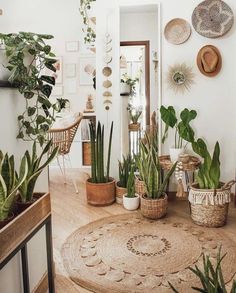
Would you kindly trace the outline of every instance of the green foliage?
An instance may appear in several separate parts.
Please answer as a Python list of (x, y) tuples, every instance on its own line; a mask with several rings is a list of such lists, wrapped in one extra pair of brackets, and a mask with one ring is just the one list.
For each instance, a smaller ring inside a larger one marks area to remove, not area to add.
[(136, 92), (136, 83), (140, 82), (139, 81), (139, 78), (137, 77), (133, 79), (126, 73), (124, 74), (123, 74), (121, 79), (121, 83), (125, 83), (130, 86), (131, 91), (131, 95), (134, 95)]
[[(22, 184), (19, 188), (19, 192), (21, 197), (21, 201), (25, 203), (31, 201), (33, 197), (34, 190), (36, 182), (38, 178), (42, 172), (53, 160), (57, 155), (58, 153), (58, 147), (54, 148), (46, 159), (43, 158), (46, 157), (52, 146), (52, 141), (49, 141), (45, 146), (39, 156), (37, 154), (36, 142), (35, 141), (32, 147), (32, 153), (30, 154), (28, 150), (26, 151), (22, 160), (20, 170), (23, 169), (24, 163), (24, 161), (26, 161), (28, 166), (27, 176)], [(19, 179), (21, 176), (21, 174), (19, 174)], [(41, 161), (44, 159), (44, 162)]]
[(194, 131), (190, 125), (190, 122), (196, 118), (198, 113), (194, 110), (188, 110), (186, 107), (180, 114), (180, 121), (178, 121), (175, 110), (172, 105), (167, 108), (163, 107), (162, 105), (160, 111), (161, 115), (161, 118), (165, 124), (165, 129), (164, 134), (162, 139), (162, 143), (164, 143), (168, 136), (168, 132), (170, 127), (175, 129), (175, 148), (182, 148), (183, 146), (183, 140), (191, 143), (194, 142), (194, 135), (195, 137)]
[(83, 31), (85, 35), (84, 40), (85, 44), (89, 44), (93, 46), (95, 46), (96, 37), (96, 33), (91, 24), (92, 23), (90, 18), (89, 15), (89, 10), (91, 10), (92, 4), (92, 3), (96, 1), (97, 0), (80, 0), (80, 13), (82, 17), (84, 26)]
[(129, 155), (125, 156), (127, 157), (123, 156), (123, 162), (119, 161), (119, 187), (127, 188), (127, 185), (129, 174), (131, 170), (133, 163), (133, 159), (132, 161), (131, 155)]
[(215, 146), (212, 158), (207, 148), (207, 147), (206, 143), (201, 139), (196, 140), (198, 141), (192, 143), (192, 147), (194, 152), (202, 157), (204, 160), (199, 169), (197, 177), (197, 181), (201, 189), (216, 189), (220, 187), (220, 147), (218, 141), (215, 145)]
[(22, 159), (20, 168), (19, 177), (16, 174), (14, 160), (14, 156), (8, 156), (8, 154), (3, 155), (3, 154), (0, 150), (0, 221), (6, 220), (10, 216), (16, 197), (17, 191), (24, 181), (27, 175), (28, 169), (27, 162), (25, 158)]
[(70, 101), (68, 99), (62, 98), (57, 98), (58, 112), (61, 112), (61, 110), (66, 108), (68, 103), (69, 105), (70, 103)]
[(135, 182), (134, 167), (132, 167), (130, 172), (129, 174), (127, 186), (127, 195), (126, 197), (130, 198), (134, 198), (135, 196)]
[[(53, 86), (55, 85), (55, 78), (52, 76), (42, 75), (41, 73), (44, 68), (47, 68), (53, 72), (57, 71), (53, 65), (56, 61), (55, 57), (46, 41), (51, 39), (54, 37), (50, 35), (37, 34), (29, 32), (18, 32), (20, 33), (0, 34), (0, 40), (4, 43), (8, 60), (8, 65), (7, 67), (11, 73), (9, 81), (17, 86), (18, 90), (25, 98), (25, 109), (24, 113), (18, 116), (19, 128), (19, 133), (17, 138), (27, 140), (37, 140), (42, 145), (45, 141), (47, 132), (54, 120), (54, 111), (56, 106), (50, 102), (49, 98), (51, 94)], [(40, 114), (45, 119), (37, 119)]]
[(130, 104), (129, 104), (127, 109), (128, 111), (129, 117), (133, 124), (137, 124), (139, 119), (142, 114), (142, 107), (135, 107)]
[(106, 169), (106, 173), (105, 175), (104, 166), (104, 124), (102, 127), (100, 122), (98, 122), (97, 128), (96, 130), (96, 126), (92, 123), (91, 122), (89, 126), (90, 130), (91, 150), (91, 182), (94, 183), (105, 183), (109, 182), (110, 161), (111, 153), (112, 138), (113, 132), (113, 122), (112, 122), (110, 130), (107, 159)]

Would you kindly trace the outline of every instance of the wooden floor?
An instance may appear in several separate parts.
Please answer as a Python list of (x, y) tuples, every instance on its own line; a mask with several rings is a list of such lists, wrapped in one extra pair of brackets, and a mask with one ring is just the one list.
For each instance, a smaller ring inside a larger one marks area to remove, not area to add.
[[(56, 267), (56, 293), (63, 293), (90, 292), (78, 286), (69, 279), (63, 265), (60, 252), (62, 246), (67, 237), (74, 231), (80, 227), (88, 223), (107, 216), (126, 213), (122, 206), (115, 204), (111, 206), (99, 208), (88, 206), (86, 202), (85, 187), (85, 182), (88, 176), (85, 169), (81, 170), (76, 170), (70, 171), (68, 183), (65, 185), (59, 170), (54, 168), (50, 170), (50, 189), (52, 202), (53, 220), (53, 233), (54, 255), (54, 259)], [(178, 215), (181, 217), (189, 218), (190, 222), (189, 210), (187, 202), (172, 200), (169, 204), (169, 215)], [(222, 228), (235, 242), (235, 248), (236, 246), (236, 209), (231, 206), (228, 225)], [(76, 194), (71, 179), (72, 177), (76, 178), (79, 189), (79, 194)]]

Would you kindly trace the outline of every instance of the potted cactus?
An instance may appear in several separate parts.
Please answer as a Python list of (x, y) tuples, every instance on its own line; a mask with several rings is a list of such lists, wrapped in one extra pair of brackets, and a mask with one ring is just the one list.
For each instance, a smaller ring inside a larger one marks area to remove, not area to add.
[(134, 210), (138, 209), (140, 202), (140, 198), (138, 194), (136, 193), (135, 192), (135, 182), (134, 167), (132, 167), (130, 172), (129, 175), (127, 185), (127, 193), (123, 195), (123, 202), (124, 208), (131, 211)]
[[(146, 191), (141, 197), (141, 212), (145, 217), (153, 219), (158, 219), (164, 217), (167, 213), (167, 207), (168, 205), (167, 196), (165, 192), (165, 189), (169, 179), (173, 173), (176, 167), (177, 162), (174, 163), (172, 167), (167, 173), (166, 175), (163, 175), (160, 164), (158, 154), (154, 147), (152, 147), (144, 152), (147, 153), (147, 158), (143, 165), (144, 180)], [(142, 148), (146, 148), (144, 144), (140, 144)]]
[[(19, 200), (17, 201), (18, 211), (21, 212), (31, 205), (37, 198), (34, 195), (34, 191), (36, 182), (38, 178), (42, 172), (53, 160), (57, 155), (58, 151), (58, 147), (55, 148), (51, 150), (52, 145), (52, 141), (49, 141), (43, 149), (40, 155), (38, 157), (37, 152), (36, 142), (33, 143), (32, 150), (32, 154), (30, 154), (28, 150), (25, 153), (23, 159), (27, 161), (28, 168), (27, 171), (27, 175), (24, 181), (19, 187)], [(50, 150), (51, 152), (47, 159), (42, 162), (43, 158), (47, 156), (47, 154)]]
[(220, 146), (218, 142), (215, 145), (213, 156), (211, 156), (207, 148), (206, 143), (201, 139), (196, 140), (198, 141), (192, 143), (192, 147), (195, 153), (203, 158), (203, 162), (200, 166), (197, 176), (197, 182), (193, 184), (190, 189), (189, 198), (191, 209), (191, 215), (194, 222), (199, 225), (209, 227), (220, 227), (225, 225), (227, 221), (229, 203), (231, 199), (231, 187), (236, 183), (233, 180), (225, 184), (220, 181)]
[(104, 162), (105, 153), (104, 150), (104, 124), (102, 127), (99, 121), (97, 127), (91, 122), (89, 126), (90, 130), (91, 150), (91, 177), (86, 182), (86, 186), (87, 200), (88, 204), (95, 206), (105, 206), (113, 204), (115, 200), (115, 180), (109, 176), (110, 168), (111, 146), (112, 142), (113, 126), (113, 121), (111, 125), (108, 146), (107, 158), (106, 169), (105, 173)]
[(13, 219), (14, 215), (13, 210), (17, 195), (17, 190), (22, 184), (25, 180), (27, 175), (28, 169), (26, 158), (22, 159), (20, 167), (19, 176), (16, 175), (14, 163), (14, 156), (8, 156), (8, 154), (3, 155), (0, 151), (0, 229), (2, 228)]
[(133, 162), (130, 154), (126, 156), (123, 156), (123, 161), (119, 161), (119, 180), (116, 184), (116, 201), (118, 204), (122, 204), (123, 199), (123, 195), (127, 193), (127, 186), (129, 174), (130, 173)]

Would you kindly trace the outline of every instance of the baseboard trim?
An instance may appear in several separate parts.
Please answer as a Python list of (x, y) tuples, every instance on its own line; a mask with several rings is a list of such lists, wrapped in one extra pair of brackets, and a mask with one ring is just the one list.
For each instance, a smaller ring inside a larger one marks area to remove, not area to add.
[(48, 275), (49, 274), (45, 273), (42, 278), (41, 278), (39, 282), (33, 290), (32, 293), (46, 293), (48, 289)]

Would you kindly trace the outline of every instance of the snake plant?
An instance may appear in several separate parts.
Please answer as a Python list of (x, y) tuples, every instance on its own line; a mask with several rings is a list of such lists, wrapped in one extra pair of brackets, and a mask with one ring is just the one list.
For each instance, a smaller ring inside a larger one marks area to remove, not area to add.
[(123, 162), (119, 161), (119, 187), (126, 188), (127, 188), (128, 178), (129, 178), (129, 174), (131, 170), (133, 163), (132, 159), (130, 154), (126, 156), (123, 156)]
[(28, 169), (26, 158), (23, 158), (21, 161), (19, 176), (16, 175), (14, 160), (14, 156), (8, 156), (8, 154), (3, 155), (0, 151), (0, 221), (6, 220), (10, 215), (12, 211), (14, 203), (16, 199), (17, 190), (22, 184), (25, 180), (27, 175)]
[(109, 178), (110, 167), (111, 147), (112, 142), (113, 126), (113, 121), (111, 125), (108, 145), (107, 162), (106, 167), (106, 171), (105, 173), (104, 162), (104, 124), (103, 127), (99, 121), (96, 129), (96, 126), (92, 123), (89, 124), (90, 133), (91, 147), (91, 179), (90, 179), (92, 183), (108, 183), (110, 179)]
[(134, 198), (135, 196), (135, 182), (134, 167), (132, 167), (128, 177), (127, 188), (127, 193), (126, 197), (130, 198)]
[(32, 154), (30, 154), (28, 150), (25, 153), (23, 159), (27, 161), (28, 167), (27, 174), (26, 178), (22, 184), (19, 188), (19, 192), (20, 194), (21, 200), (23, 203), (32, 201), (35, 185), (38, 178), (42, 172), (53, 160), (57, 155), (58, 151), (58, 147), (54, 148), (51, 152), (47, 159), (41, 164), (41, 163), (43, 159), (47, 154), (50, 150), (52, 146), (52, 141), (49, 141), (43, 149), (40, 155), (38, 157), (37, 153), (36, 142), (33, 143), (32, 150)]
[(199, 185), (200, 189), (216, 189), (220, 187), (220, 159), (219, 161), (220, 153), (220, 147), (218, 141), (215, 145), (215, 146), (212, 158), (206, 146), (206, 144), (202, 139), (198, 139), (197, 141), (192, 143), (192, 147), (195, 153), (201, 156), (204, 160), (199, 169), (197, 177), (197, 181)]

